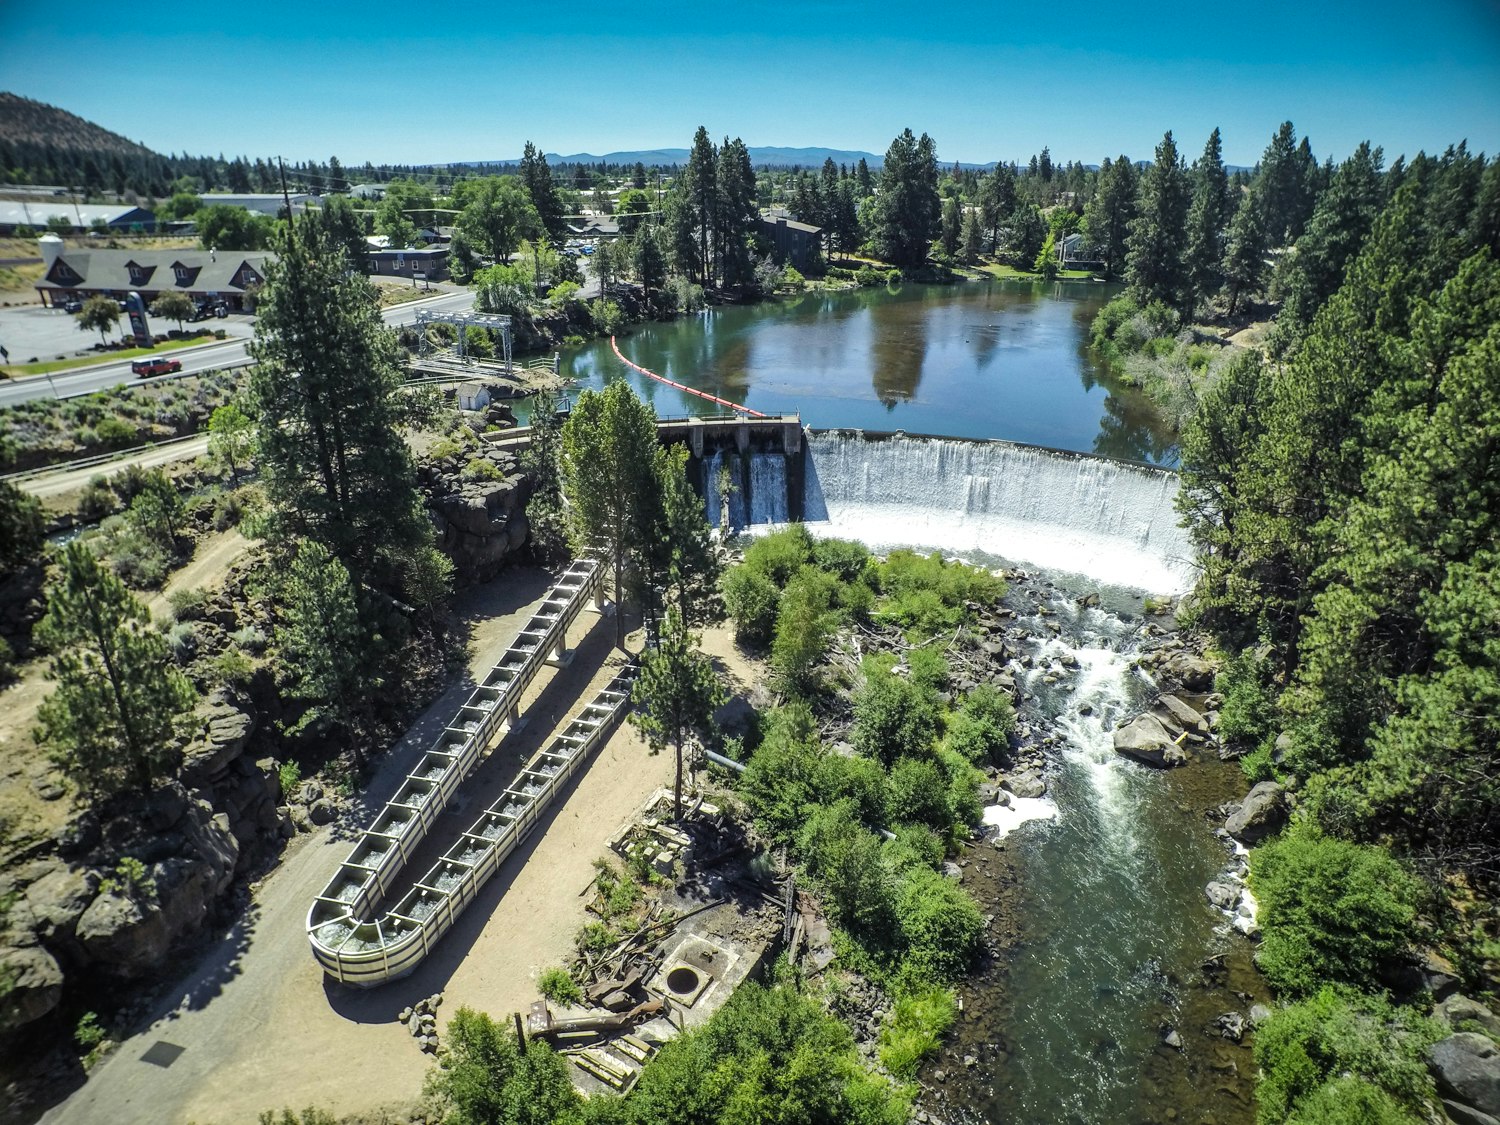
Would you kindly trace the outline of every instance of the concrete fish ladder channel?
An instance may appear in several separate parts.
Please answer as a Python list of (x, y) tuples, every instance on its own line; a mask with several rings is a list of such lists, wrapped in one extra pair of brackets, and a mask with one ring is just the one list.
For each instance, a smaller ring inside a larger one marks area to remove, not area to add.
[(589, 601), (601, 592), (602, 567), (593, 559), (576, 560), (543, 599), (543, 603), (367, 829), (308, 912), (307, 931), (314, 956), (329, 975), (346, 984), (368, 988), (410, 974), (519, 843), (526, 838), (552, 800), (605, 738), (628, 704), (633, 668), (624, 669), (522, 769), (509, 788), (413, 886), (392, 909), (378, 912), (406, 864), (446, 806), (477, 765), (481, 754), (504, 722), (512, 729), (518, 724), (521, 697), (545, 662), (562, 658), (568, 628)]

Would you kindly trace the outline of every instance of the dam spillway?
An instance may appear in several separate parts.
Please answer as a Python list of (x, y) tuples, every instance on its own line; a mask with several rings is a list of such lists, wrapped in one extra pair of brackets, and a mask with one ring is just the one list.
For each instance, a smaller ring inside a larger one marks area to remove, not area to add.
[(1092, 581), (1158, 593), (1181, 593), (1191, 587), (1195, 574), (1192, 545), (1174, 507), (1179, 476), (1168, 469), (1005, 442), (832, 431), (806, 435), (802, 516), (814, 534), (854, 538), (878, 549), (912, 546), (955, 552), (974, 552), (1084, 577)]

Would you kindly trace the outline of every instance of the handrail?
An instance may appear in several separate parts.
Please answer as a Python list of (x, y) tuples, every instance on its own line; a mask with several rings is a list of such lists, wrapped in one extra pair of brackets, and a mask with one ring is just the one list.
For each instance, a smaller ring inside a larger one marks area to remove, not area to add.
[[(381, 809), (309, 910), (307, 926), (315, 957), (332, 975), (346, 979), (340, 949), (356, 933), (381, 924), (373, 915), (449, 801), (472, 772), (502, 722), (518, 723), (521, 697), (548, 656), (561, 656), (568, 629), (591, 594), (597, 595), (602, 571), (596, 560), (578, 558), (559, 579), (505, 653), (466, 700), (388, 803)], [(340, 926), (347, 931), (333, 940)]]

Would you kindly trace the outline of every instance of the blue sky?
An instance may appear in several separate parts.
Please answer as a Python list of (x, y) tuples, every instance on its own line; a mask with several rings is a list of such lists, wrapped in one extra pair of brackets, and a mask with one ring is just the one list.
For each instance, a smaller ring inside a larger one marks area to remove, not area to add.
[(1334, 3), (1077, 0), (1050, 4), (948, 0), (811, 0), (803, 5), (662, 0), (595, 4), (342, 4), (214, 6), (170, 0), (136, 7), (83, 0), (60, 6), (0, 2), (0, 87), (60, 106), (161, 151), (420, 163), (514, 157), (527, 139), (561, 153), (686, 146), (699, 123), (754, 145), (815, 145), (882, 152), (904, 125), (933, 135), (942, 161), (1022, 160), (1048, 144), (1055, 158), (1092, 161), (1121, 152), (1144, 159), (1167, 128), (1191, 160), (1215, 125), (1222, 129), (1228, 163), (1253, 164), (1280, 121), (1291, 119), (1319, 155), (1340, 158), (1367, 137), (1393, 157), (1468, 139), (1471, 148), (1500, 154), (1500, 0)]

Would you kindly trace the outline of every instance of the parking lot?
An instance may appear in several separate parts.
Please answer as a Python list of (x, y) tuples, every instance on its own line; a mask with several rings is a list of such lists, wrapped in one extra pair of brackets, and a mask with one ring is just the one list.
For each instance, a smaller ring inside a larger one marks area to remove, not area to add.
[[(98, 331), (81, 331), (76, 317), (59, 309), (51, 309), (38, 306), (0, 308), (0, 346), (9, 352), (9, 364), (56, 360), (60, 356), (67, 358), (91, 354), (91, 346), (99, 341)], [(251, 337), (254, 327), (254, 318), (246, 314), (232, 314), (225, 318), (211, 318), (196, 324), (184, 323), (183, 328), (223, 329), (231, 336)], [(177, 328), (176, 322), (148, 316), (149, 329), (156, 335)], [(118, 339), (122, 331), (128, 331), (128, 319), (122, 311), (118, 329), (110, 334), (110, 339)], [(109, 358), (106, 352), (100, 359)]]

